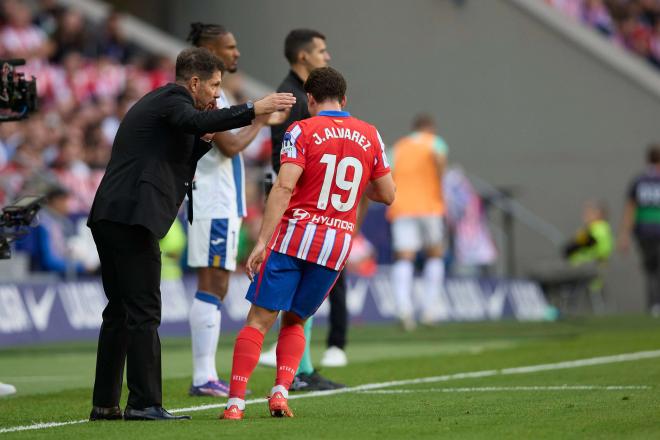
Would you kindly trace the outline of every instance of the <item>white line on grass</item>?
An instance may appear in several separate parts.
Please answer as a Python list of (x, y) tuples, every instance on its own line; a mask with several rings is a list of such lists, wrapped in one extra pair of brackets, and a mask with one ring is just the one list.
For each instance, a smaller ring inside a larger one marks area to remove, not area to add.
[[(530, 366), (501, 369), (459, 373), (421, 378), (374, 383), (334, 390), (313, 392), (290, 395), (289, 400), (297, 399), (326, 396), (353, 392), (359, 392), (406, 385), (443, 382), (463, 379), (489, 377), (500, 375), (511, 375), (581, 367), (647, 359), (660, 357), (660, 350), (654, 350), (591, 358)], [(0, 434), (31, 430), (36, 430), (84, 423), (89, 420), (73, 420), (75, 421), (40, 423), (4, 428), (0, 428)], [(226, 404), (209, 404), (171, 410), (172, 413), (201, 411), (222, 408)], [(265, 403), (266, 399), (254, 399), (246, 401), (246, 404)]]
[(63, 426), (84, 423), (89, 420), (85, 419), (83, 420), (79, 420), (63, 422), (36, 423), (31, 425), (18, 426), (7, 428), (0, 429), (0, 433), (6, 433), (22, 431), (33, 430), (37, 430)]
[(649, 386), (620, 386), (612, 385), (608, 386), (588, 385), (579, 385), (575, 386), (567, 385), (559, 386), (522, 386), (500, 387), (466, 387), (444, 388), (410, 389), (386, 390), (372, 390), (362, 391), (359, 393), (372, 394), (406, 394), (431, 392), (444, 393), (461, 393), (484, 392), (521, 391), (594, 391), (611, 391), (634, 390), (649, 390), (653, 388)]
[(78, 379), (81, 377), (77, 375), (52, 375), (48, 376), (3, 376), (3, 380), (5, 383), (34, 382), (40, 382), (63, 381), (70, 381), (73, 379)]

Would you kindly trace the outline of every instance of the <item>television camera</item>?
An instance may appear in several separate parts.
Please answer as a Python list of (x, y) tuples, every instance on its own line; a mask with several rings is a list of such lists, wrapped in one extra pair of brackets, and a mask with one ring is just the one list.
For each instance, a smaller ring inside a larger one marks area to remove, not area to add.
[(3, 208), (0, 214), (0, 259), (9, 259), (11, 255), (10, 243), (27, 234), (44, 200), (44, 196), (25, 196), (20, 198), (13, 203)]
[[(9, 59), (0, 61), (0, 122), (17, 121), (27, 118), (29, 114), (37, 110), (37, 99), (36, 80), (33, 75), (30, 80), (26, 79), (24, 73), (15, 71), (15, 67), (26, 64), (24, 59)], [(3, 208), (0, 214), (0, 259), (9, 259), (11, 255), (10, 243), (28, 233), (28, 228), (32, 225), (44, 199), (44, 196), (23, 196), (10, 205)]]
[(37, 110), (37, 98), (36, 79), (33, 75), (30, 80), (26, 79), (24, 73), (15, 71), (15, 66), (20, 66), (25, 64), (25, 60), (21, 59), (10, 59), (6, 60), (0, 60), (1, 71), (0, 76), (0, 123), (4, 122), (21, 120), (27, 118), (30, 113)]

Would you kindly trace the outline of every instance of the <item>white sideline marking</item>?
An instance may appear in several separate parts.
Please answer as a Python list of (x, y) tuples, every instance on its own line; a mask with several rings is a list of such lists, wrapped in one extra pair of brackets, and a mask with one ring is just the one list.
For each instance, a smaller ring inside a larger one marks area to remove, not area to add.
[(22, 431), (31, 430), (36, 430), (63, 426), (83, 423), (89, 421), (86, 419), (82, 420), (79, 420), (63, 422), (58, 422), (38, 423), (30, 425), (19, 426), (7, 428), (0, 429), (0, 433), (6, 433)]
[(523, 386), (501, 387), (473, 387), (451, 388), (406, 389), (394, 390), (370, 390), (359, 392), (366, 394), (409, 394), (422, 392), (457, 393), (484, 392), (519, 391), (590, 391), (594, 390), (607, 391), (636, 390), (649, 390), (653, 388), (649, 386), (620, 386), (612, 385), (608, 386), (588, 385), (580, 385), (576, 386), (564, 385), (559, 386)]
[(5, 383), (34, 382), (40, 382), (63, 381), (68, 381), (81, 377), (77, 375), (55, 375), (45, 376), (41, 376), (3, 376), (3, 380)]
[[(489, 377), (500, 375), (510, 375), (573, 368), (654, 358), (660, 357), (660, 350), (654, 350), (599, 357), (530, 366), (471, 372), (457, 373), (445, 375), (367, 384), (335, 390), (313, 392), (290, 395), (289, 400), (305, 398), (318, 397), (354, 392), (359, 392), (384, 388), (414, 384), (443, 382), (462, 379)], [(29, 425), (17, 426), (6, 428), (0, 428), (0, 434), (22, 431), (44, 429), (88, 422), (86, 419), (61, 422), (37, 423)], [(220, 404), (210, 404), (170, 410), (174, 413), (183, 412), (194, 412), (225, 407), (225, 403)], [(266, 398), (247, 400), (245, 404), (265, 403)]]

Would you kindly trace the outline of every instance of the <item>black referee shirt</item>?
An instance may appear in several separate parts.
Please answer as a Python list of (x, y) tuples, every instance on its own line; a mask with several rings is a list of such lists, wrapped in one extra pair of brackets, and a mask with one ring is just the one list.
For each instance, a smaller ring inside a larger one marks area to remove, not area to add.
[(296, 98), (296, 102), (292, 108), (289, 116), (283, 124), (271, 127), (272, 153), (272, 166), (276, 173), (280, 171), (280, 152), (282, 145), (284, 135), (288, 127), (293, 123), (297, 121), (309, 118), (311, 116), (308, 109), (308, 103), (306, 94), (303, 88), (304, 81), (294, 72), (290, 71), (278, 88), (276, 92), (285, 92), (292, 93)]

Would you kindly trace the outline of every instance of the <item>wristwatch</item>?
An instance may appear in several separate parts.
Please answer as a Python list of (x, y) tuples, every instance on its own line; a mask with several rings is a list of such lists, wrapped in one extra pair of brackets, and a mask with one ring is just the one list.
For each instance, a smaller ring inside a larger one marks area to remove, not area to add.
[(253, 101), (249, 100), (246, 103), (246, 105), (248, 109), (252, 109), (252, 110), (254, 109), (254, 105)]

